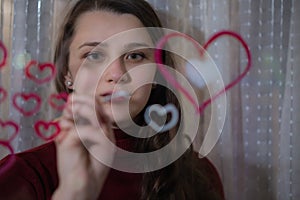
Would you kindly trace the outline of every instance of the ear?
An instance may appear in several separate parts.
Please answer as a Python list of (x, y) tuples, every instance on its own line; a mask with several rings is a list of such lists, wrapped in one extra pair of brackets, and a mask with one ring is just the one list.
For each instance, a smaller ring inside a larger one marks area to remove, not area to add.
[(71, 73), (68, 71), (67, 75), (64, 76), (65, 80), (64, 82), (66, 87), (69, 89), (73, 90), (73, 79)]

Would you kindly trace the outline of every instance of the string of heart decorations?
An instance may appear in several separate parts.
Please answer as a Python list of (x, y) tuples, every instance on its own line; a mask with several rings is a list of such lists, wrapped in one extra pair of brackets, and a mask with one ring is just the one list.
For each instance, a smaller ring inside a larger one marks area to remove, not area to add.
[[(202, 47), (191, 37), (182, 33), (176, 32), (165, 35), (157, 44), (157, 47), (155, 51), (155, 61), (160, 72), (171, 85), (183, 94), (194, 107), (198, 114), (202, 114), (206, 107), (211, 104), (214, 100), (240, 82), (244, 78), (251, 67), (251, 54), (247, 44), (241, 36), (234, 32), (230, 31), (220, 31), (213, 35)], [(209, 46), (222, 36), (227, 36), (236, 39), (242, 46), (245, 50), (248, 62), (242, 73), (221, 90), (205, 101), (199, 106), (196, 99), (193, 98), (190, 94), (176, 79), (173, 75), (171, 75), (163, 64), (162, 51), (169, 39), (176, 37), (182, 37), (188, 41), (192, 42), (200, 55), (200, 58), (204, 56), (204, 52), (209, 48)], [(39, 63), (35, 60), (30, 60), (24, 68), (24, 73), (28, 79), (40, 85), (48, 83), (53, 80), (56, 74), (56, 69), (53, 63)], [(12, 103), (15, 109), (21, 114), (26, 117), (31, 116), (39, 112), (42, 104), (42, 99), (37, 93), (30, 93), (18, 92), (12, 95)], [(37, 136), (46, 141), (52, 140), (60, 133), (60, 129), (58, 122), (50, 121), (38, 120), (33, 127)], [(10, 137), (5, 140), (0, 138), (0, 146), (6, 148), (12, 154), (14, 154), (14, 150), (11, 143), (18, 135), (20, 128), (19, 124), (11, 120), (5, 121), (0, 118), (0, 134), (6, 130), (10, 129)], [(62, 111), (68, 95), (67, 93), (62, 93), (58, 94), (51, 94), (47, 100), (49, 105), (55, 110)], [(0, 62), (0, 71), (7, 65), (8, 52), (4, 44), (0, 40), (0, 54), (2, 54), (2, 59)], [(8, 94), (7, 90), (0, 85), (0, 104), (4, 102), (7, 98)], [(40, 78), (33, 74), (33, 69), (43, 72), (45, 70), (51, 73), (45, 77)], [(149, 118), (149, 112), (148, 117), (145, 115), (146, 122), (154, 129), (158, 131), (166, 131), (161, 127), (155, 127)], [(166, 108), (173, 110), (172, 115), (173, 120), (171, 120), (173, 124), (177, 124), (176, 113), (172, 105), (167, 105)], [(35, 106), (29, 109), (19, 102), (26, 102), (30, 101), (35, 102)], [(44, 134), (42, 130), (50, 130), (50, 129), (54, 131), (50, 134)], [(158, 109), (153, 107), (147, 110), (156, 110)], [(7, 169), (9, 166), (9, 162), (6, 167)], [(10, 159), (14, 159), (13, 155)]]

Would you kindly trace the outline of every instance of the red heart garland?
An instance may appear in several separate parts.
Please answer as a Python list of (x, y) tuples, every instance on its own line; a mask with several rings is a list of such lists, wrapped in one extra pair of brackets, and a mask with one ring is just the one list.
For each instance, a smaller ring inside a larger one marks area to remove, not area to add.
[[(58, 122), (51, 122), (39, 121), (35, 123), (34, 128), (37, 135), (44, 140), (47, 141), (54, 139), (60, 132), (60, 130), (61, 130)], [(44, 131), (46, 130), (46, 131), (50, 129), (51, 127), (55, 128), (55, 131), (48, 136), (46, 136)]]
[[(240, 35), (230, 31), (221, 31), (212, 36), (208, 41), (203, 47), (203, 50), (194, 39), (182, 33), (172, 33), (167, 35), (161, 39), (157, 45), (155, 53), (155, 59), (159, 70), (169, 83), (183, 93), (186, 97), (194, 106), (197, 111), (201, 114), (209, 104), (217, 98), (222, 94), (230, 89), (241, 81), (247, 74), (251, 67), (251, 54), (247, 44)], [(248, 60), (247, 66), (241, 74), (224, 88), (224, 89), (220, 91), (212, 97), (204, 102), (198, 107), (196, 100), (190, 95), (188, 91), (184, 89), (172, 75), (168, 72), (163, 64), (162, 53), (163, 48), (165, 44), (170, 38), (175, 37), (182, 37), (190, 41), (194, 44), (198, 51), (202, 57), (205, 49), (206, 51), (210, 44), (222, 36), (230, 36), (238, 40), (242, 45), (246, 52)]]
[[(42, 84), (51, 81), (54, 77), (56, 73), (56, 69), (54, 65), (52, 63), (48, 63), (38, 64), (37, 61), (33, 60), (32, 60), (26, 65), (25, 69), (25, 73), (28, 78), (39, 84)], [(46, 77), (41, 79), (42, 78), (37, 78), (36, 76), (31, 73), (31, 68), (34, 68), (32, 67), (37, 67), (40, 72), (41, 70), (41, 72), (46, 69), (50, 69), (51, 73), (50, 75)]]
[[(27, 93), (29, 94), (23, 93), (16, 93), (13, 97), (13, 104), (16, 109), (26, 116), (30, 116), (39, 111), (42, 102), (41, 98), (37, 95), (33, 93)], [(19, 105), (18, 106), (18, 101), (17, 101), (19, 98), (24, 99), (22, 100), (27, 101), (32, 100), (36, 102), (36, 104), (34, 108), (30, 110), (27, 110), (23, 108), (25, 106)]]
[[(59, 94), (52, 94), (49, 99), (49, 103), (51, 107), (60, 111), (62, 111), (64, 109), (68, 96), (69, 95), (65, 92), (63, 92)], [(64, 102), (60, 104), (56, 101), (61, 101), (59, 100), (65, 101)]]
[(0, 105), (3, 101), (4, 103), (4, 99), (5, 100), (7, 96), (7, 92), (4, 88), (0, 87)]
[(1, 62), (0, 63), (0, 69), (6, 65), (6, 63), (8, 55), (7, 50), (5, 46), (2, 42), (1, 40), (0, 43), (0, 49), (1, 49), (3, 53), (3, 57)]
[[(14, 132), (13, 133), (8, 140), (4, 141), (5, 142), (10, 142), (16, 137), (19, 132), (19, 126), (17, 125), (18, 124), (12, 121), (5, 121), (5, 122), (0, 119), (0, 127), (4, 128), (3, 129), (7, 127), (10, 127), (14, 129)], [(1, 141), (3, 141), (2, 139)]]

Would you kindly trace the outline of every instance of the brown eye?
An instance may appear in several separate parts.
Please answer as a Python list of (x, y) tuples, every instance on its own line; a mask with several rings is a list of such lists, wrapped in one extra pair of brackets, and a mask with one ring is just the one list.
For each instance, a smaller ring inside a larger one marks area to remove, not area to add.
[(143, 53), (130, 53), (126, 55), (125, 59), (128, 60), (132, 62), (136, 62), (141, 61), (145, 58), (145, 54)]

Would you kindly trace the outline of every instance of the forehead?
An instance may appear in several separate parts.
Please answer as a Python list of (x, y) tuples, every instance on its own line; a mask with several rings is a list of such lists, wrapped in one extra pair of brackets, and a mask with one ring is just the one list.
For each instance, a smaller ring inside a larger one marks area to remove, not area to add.
[(75, 28), (75, 32), (72, 44), (70, 45), (79, 45), (85, 42), (101, 42), (106, 40), (114, 36), (119, 35), (117, 40), (123, 41), (134, 40), (148, 40), (150, 39), (146, 29), (140, 29), (144, 27), (138, 18), (133, 15), (129, 14), (120, 14), (107, 11), (92, 11), (82, 14), (78, 19)]

